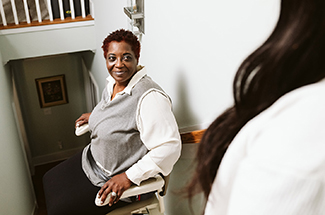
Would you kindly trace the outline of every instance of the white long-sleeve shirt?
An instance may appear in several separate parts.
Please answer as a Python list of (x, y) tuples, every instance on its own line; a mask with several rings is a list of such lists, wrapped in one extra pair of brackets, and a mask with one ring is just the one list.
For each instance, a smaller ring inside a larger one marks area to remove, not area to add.
[(205, 215), (321, 215), (325, 215), (325, 81), (323, 80), (317, 83), (305, 86), (288, 93), (282, 97), (266, 110), (247, 123), (237, 135), (229, 147), (222, 161), (206, 205)]

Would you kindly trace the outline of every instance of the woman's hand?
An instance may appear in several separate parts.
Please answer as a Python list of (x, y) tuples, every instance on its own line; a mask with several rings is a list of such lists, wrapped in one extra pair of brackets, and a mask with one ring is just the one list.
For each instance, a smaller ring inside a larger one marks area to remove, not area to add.
[(90, 113), (85, 113), (80, 116), (75, 122), (75, 128), (87, 123), (88, 123), (89, 117), (91, 115), (91, 111)]
[(110, 199), (109, 204), (110, 206), (113, 204), (117, 203), (119, 200), (124, 191), (128, 189), (132, 184), (132, 183), (127, 177), (125, 173), (123, 173), (113, 177), (104, 184), (100, 190), (98, 194), (99, 197), (97, 198), (101, 198), (101, 201), (104, 202), (107, 197), (108, 194), (112, 192), (113, 192), (117, 193), (115, 197), (111, 195), (111, 199)]

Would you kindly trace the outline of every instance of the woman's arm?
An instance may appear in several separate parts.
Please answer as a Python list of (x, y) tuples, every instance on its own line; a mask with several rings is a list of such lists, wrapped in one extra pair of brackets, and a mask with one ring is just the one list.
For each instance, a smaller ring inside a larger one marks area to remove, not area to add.
[(139, 103), (137, 121), (141, 139), (149, 151), (145, 156), (127, 170), (126, 174), (131, 181), (136, 184), (139, 185), (141, 181), (145, 180), (159, 173), (165, 175), (169, 174), (180, 155), (181, 149), (181, 140), (176, 121), (172, 111), (171, 103), (168, 97), (162, 92), (154, 90), (147, 93)]

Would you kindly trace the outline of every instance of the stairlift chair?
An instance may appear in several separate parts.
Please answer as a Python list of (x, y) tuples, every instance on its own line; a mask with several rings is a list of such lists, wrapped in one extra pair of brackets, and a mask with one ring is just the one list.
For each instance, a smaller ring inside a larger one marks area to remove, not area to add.
[[(162, 177), (161, 175), (157, 175), (154, 177), (146, 180), (142, 182), (139, 186), (133, 185), (127, 190), (122, 194), (121, 198), (125, 198), (151, 192), (156, 191), (154, 195), (149, 199), (132, 203), (124, 207), (116, 209), (113, 211), (108, 213), (107, 215), (123, 215), (142, 214), (159, 215), (163, 215), (165, 210), (164, 204), (163, 197), (166, 193), (168, 182), (169, 176)], [(88, 124), (85, 124), (76, 128), (75, 133), (78, 137), (88, 132), (89, 130)]]

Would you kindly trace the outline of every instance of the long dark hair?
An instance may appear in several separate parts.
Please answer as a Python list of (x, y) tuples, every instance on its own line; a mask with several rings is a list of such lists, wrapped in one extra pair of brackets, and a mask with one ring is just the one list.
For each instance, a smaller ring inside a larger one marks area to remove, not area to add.
[(267, 40), (255, 51), (245, 59), (237, 71), (233, 84), (233, 89), (234, 105), (228, 109), (215, 120), (209, 127), (203, 136), (197, 154), (197, 167), (193, 178), (189, 185), (188, 193), (191, 198), (196, 192), (193, 188), (194, 185), (208, 197), (213, 182), (222, 159), (229, 145), (240, 130), (247, 122), (272, 105), (278, 99), (285, 94), (293, 90), (302, 86), (317, 82), (325, 77), (325, 0), (282, 0), (280, 16), (277, 24), (273, 32)]

